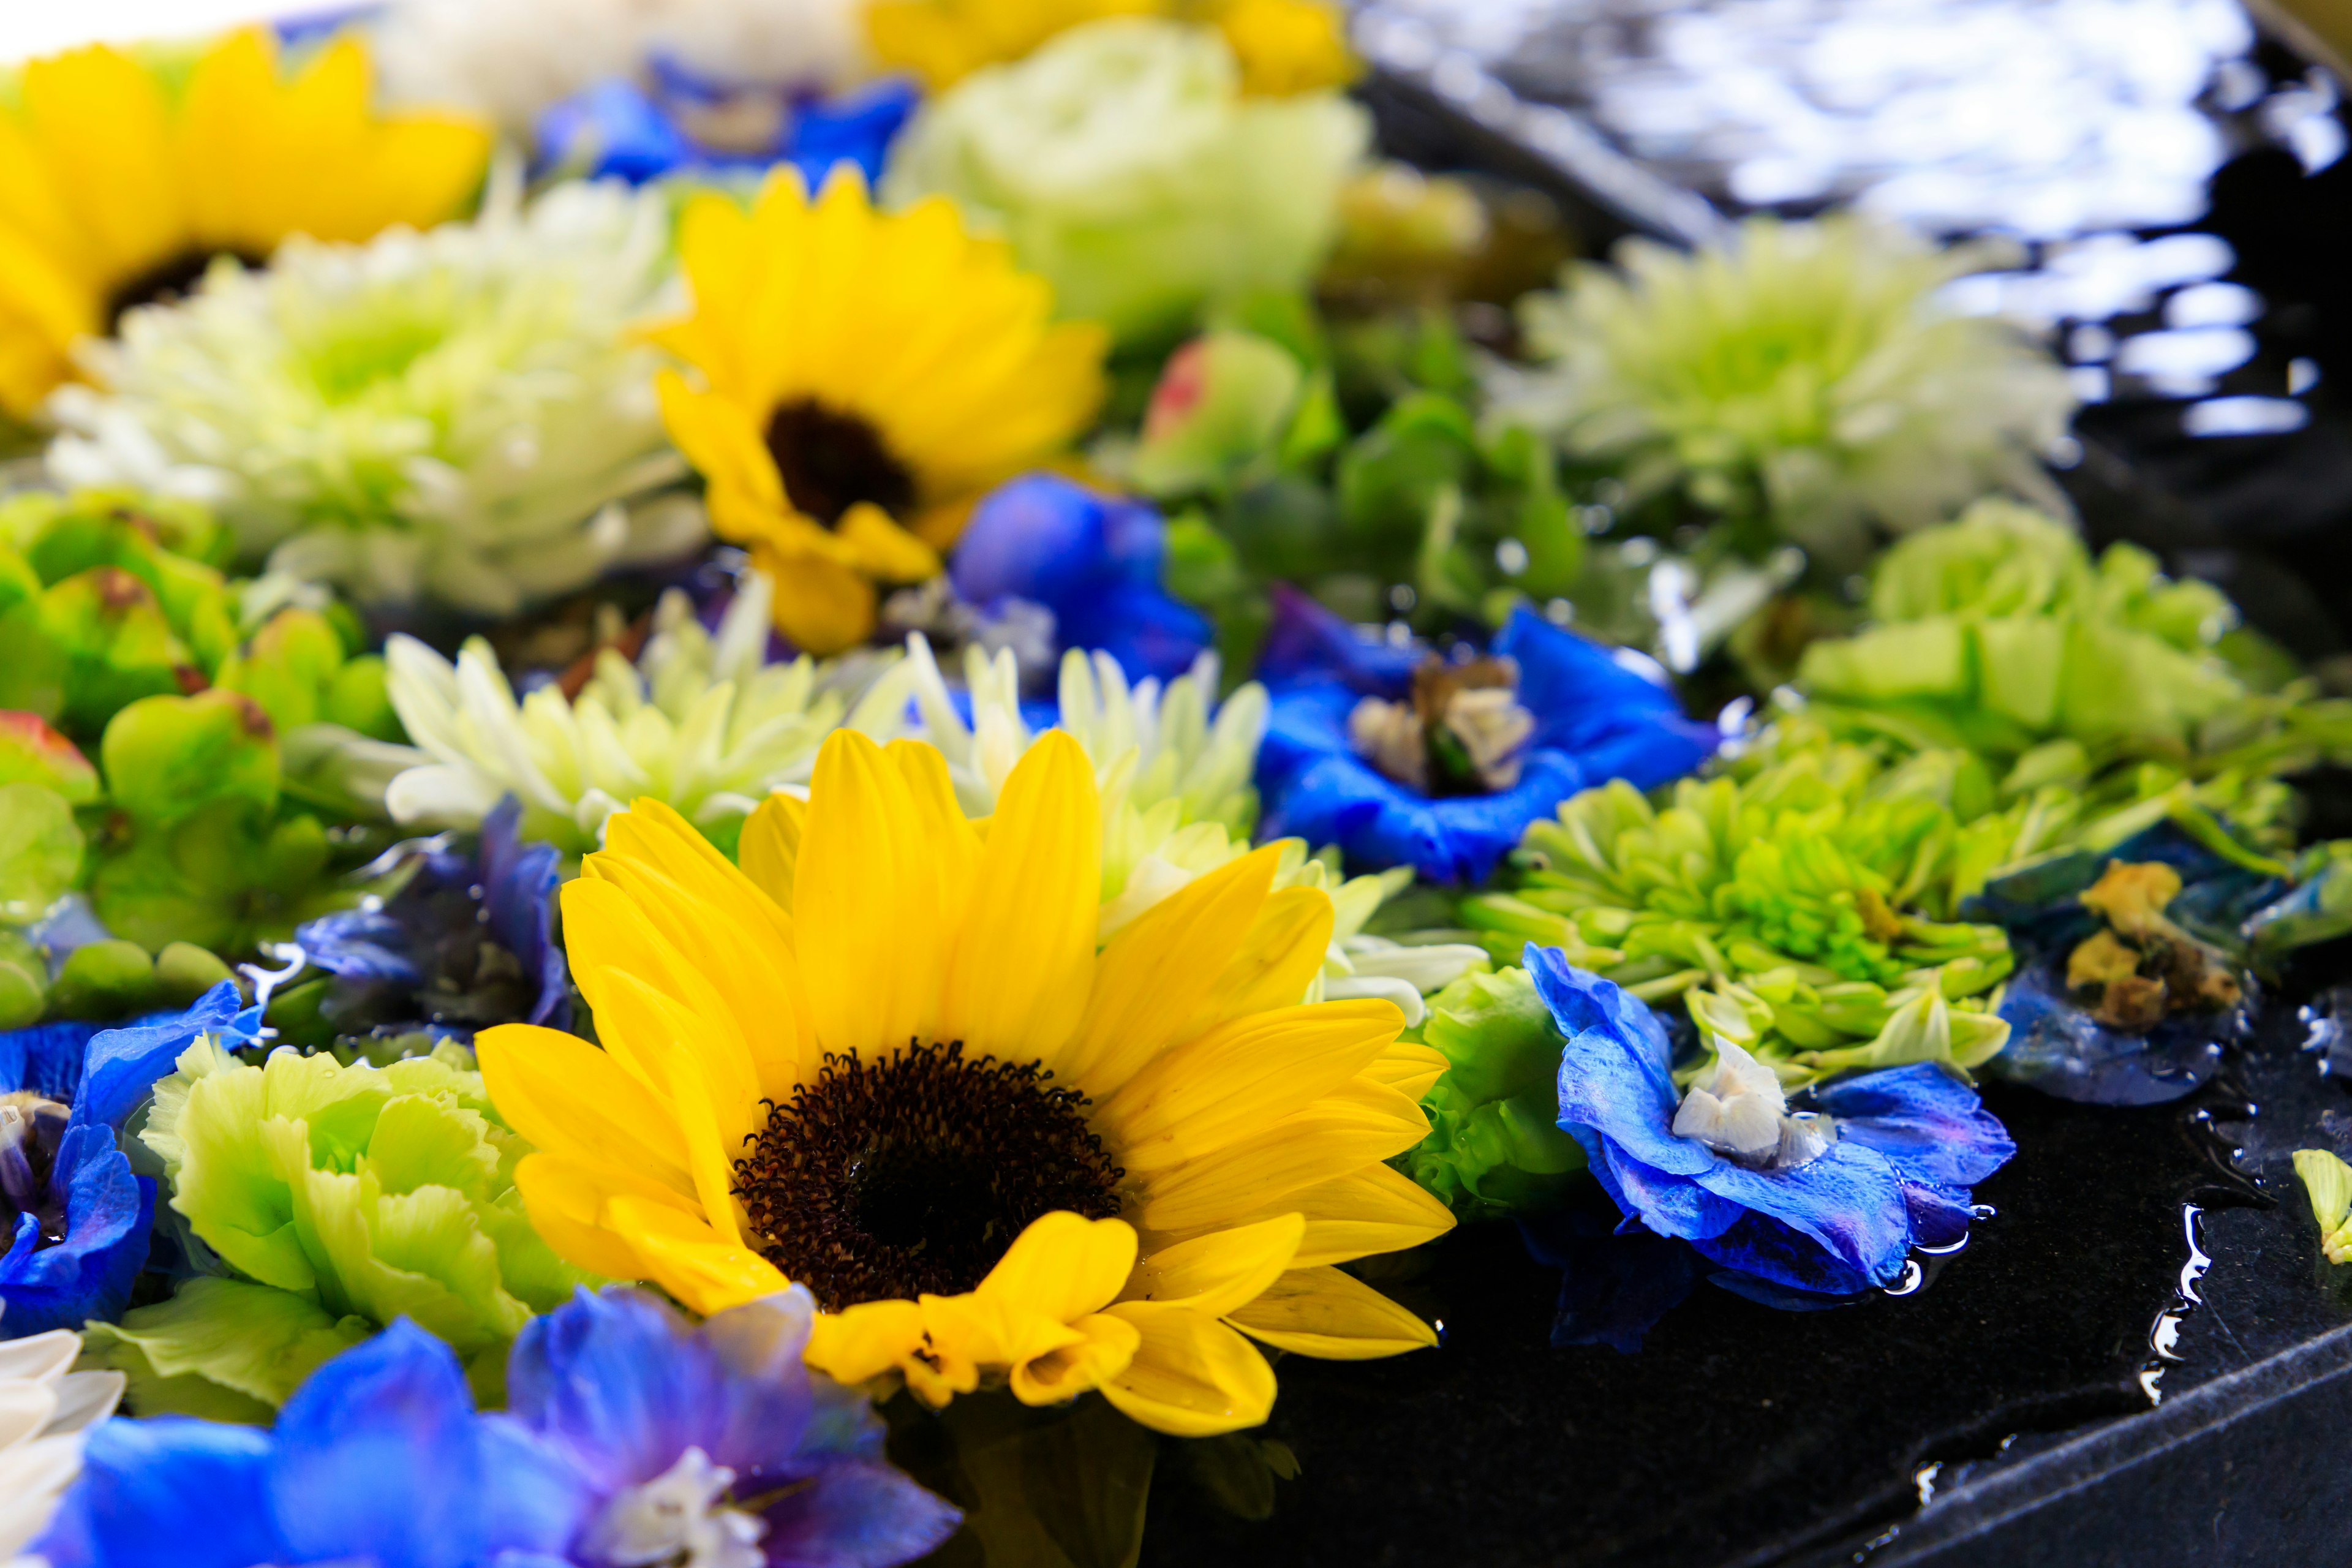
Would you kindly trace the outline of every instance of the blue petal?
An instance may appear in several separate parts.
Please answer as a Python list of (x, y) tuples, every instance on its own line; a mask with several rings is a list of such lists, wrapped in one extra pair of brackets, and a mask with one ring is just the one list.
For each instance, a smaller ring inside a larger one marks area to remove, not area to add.
[(1097, 649), (1110, 654), (1130, 681), (1154, 678), (1166, 682), (1184, 674), (1213, 639), (1214, 628), (1206, 616), (1152, 584), (1120, 584), (1084, 596), (1056, 613), (1057, 641), (1066, 648)]
[(785, 1496), (762, 1514), (770, 1528), (761, 1543), (771, 1568), (887, 1568), (923, 1557), (948, 1539), (963, 1519), (961, 1511), (881, 1460), (844, 1457), (826, 1459), (794, 1470)]
[(1987, 1069), (2006, 1080), (2023, 1083), (2058, 1098), (2095, 1104), (2137, 1105), (2167, 1102), (2189, 1095), (2212, 1077), (2223, 1059), (2225, 1043), (2243, 1037), (2252, 1021), (2248, 1003), (2219, 1012), (2179, 1015), (2144, 1035), (2103, 1026), (2065, 994), (2061, 960), (2054, 956), (2027, 965), (2006, 987), (1999, 1013), (2011, 1026), (2010, 1043)]
[(510, 794), (483, 820), (479, 850), (482, 903), (492, 935), (539, 983), (539, 997), (525, 1022), (567, 1030), (571, 1015), (566, 959), (552, 934), (556, 889), (562, 880), (561, 856), (552, 844), (525, 844), (520, 839), (520, 803)]
[(788, 160), (800, 171), (809, 190), (820, 190), (835, 166), (845, 162), (859, 168), (869, 188), (878, 185), (888, 150), (919, 102), (919, 89), (906, 79), (887, 79), (840, 97), (802, 108), (790, 132)]
[[(646, 1293), (618, 1286), (593, 1293), (582, 1288), (570, 1302), (524, 1326), (509, 1361), (509, 1396), (512, 1416), (583, 1468), (606, 1492), (650, 1480), (667, 1471), (688, 1447), (701, 1447), (716, 1464), (730, 1462), (715, 1452), (731, 1417), (730, 1382), (715, 1353), (694, 1339), (684, 1319)], [(796, 1426), (781, 1434), (776, 1457), (790, 1453), (800, 1434)]]
[[(734, 1379), (753, 1385), (780, 1384), (806, 1391), (806, 1409), (798, 1446), (801, 1453), (836, 1452), (880, 1458), (887, 1431), (865, 1394), (807, 1369), (803, 1354), (816, 1306), (804, 1287), (795, 1287), (715, 1314), (702, 1324), (701, 1336)], [(782, 1436), (762, 1435), (756, 1428), (727, 1438), (730, 1454), (754, 1444), (776, 1450)]]
[(1671, 1078), (1672, 1044), (1662, 1019), (1645, 1002), (1612, 982), (1570, 964), (1561, 950), (1528, 942), (1522, 951), (1522, 963), (1550, 1016), (1565, 1038), (1596, 1029), (1618, 1037), (1650, 1068), (1660, 1096), (1669, 1110), (1677, 1102)]
[[(1835, 1284), (1836, 1288), (1823, 1290), (1803, 1288), (1729, 1267), (1717, 1268), (1706, 1276), (1709, 1284), (1757, 1303), (1782, 1310), (1814, 1311), (1853, 1305), (1868, 1287), (1856, 1276), (1833, 1264), (1827, 1264), (1827, 1271), (1815, 1276), (1824, 1284)], [(1813, 1267), (1798, 1259), (1800, 1273)], [(1800, 1246), (1810, 1247), (1810, 1243), (1789, 1233)]]
[(1279, 582), (1272, 588), (1273, 618), (1258, 658), (1258, 672), (1273, 686), (1318, 678), (1335, 679), (1359, 695), (1402, 696), (1409, 688), (1412, 672), (1425, 652), (1416, 646), (1398, 646), (1366, 636), (1306, 594)]
[(266, 1500), (265, 1474), (272, 1446), (269, 1435), (243, 1426), (168, 1417), (151, 1420), (109, 1419), (89, 1429), (81, 1471), (37, 1551), (56, 1568), (254, 1568), (257, 1564), (297, 1560), (275, 1529)]
[(74, 1100), (71, 1118), (74, 1124), (118, 1127), (201, 1033), (241, 1034), (247, 1026), (240, 1023), (241, 999), (233, 982), (223, 980), (183, 1013), (155, 1016), (96, 1035), (88, 1047), (79, 1089)]
[(376, 1337), (329, 1361), (292, 1395), (280, 1412), (268, 1481), (273, 1515), (297, 1562), (359, 1559), (383, 1568), (463, 1568), (499, 1547), (541, 1544), (490, 1540), (482, 1452), (471, 1395), (453, 1351), (404, 1318)]
[(60, 1021), (0, 1033), (0, 1092), (28, 1090), (58, 1101), (70, 1103), (78, 1089), (89, 1042), (107, 1028), (106, 1025), (83, 1021)]
[(1948, 1250), (1965, 1240), (1974, 1215), (1969, 1192), (1904, 1179), (1903, 1190), (1911, 1226), (1913, 1247), (1936, 1251)]
[(1836, 1121), (1840, 1139), (1880, 1151), (1905, 1180), (1965, 1189), (1985, 1179), (2014, 1155), (2015, 1144), (1999, 1120), (1984, 1108), (1975, 1091), (1934, 1065), (1923, 1063), (1858, 1075), (1815, 1092), (1815, 1102)]
[(349, 979), (379, 980), (407, 985), (416, 985), (423, 979), (413, 960), (404, 951), (410, 935), (399, 921), (380, 907), (339, 911), (307, 921), (297, 928), (294, 939), (310, 963), (327, 973)]
[(13, 1246), (0, 1260), (0, 1337), (15, 1338), (58, 1328), (79, 1329), (90, 1319), (110, 1321), (120, 1316), (148, 1253), (155, 1191), (152, 1180), (136, 1175), (107, 1128), (70, 1126), (60, 1142), (49, 1178), (52, 1193), (62, 1200), (67, 1227), (63, 1241), (39, 1247), (37, 1226), (29, 1215), (19, 1216)]
[(592, 177), (616, 176), (636, 184), (650, 180), (695, 161), (695, 149), (689, 139), (653, 99), (628, 79), (614, 79), (595, 84), (544, 110), (536, 125), (536, 137), (541, 168), (583, 163)]
[[(1779, 1222), (1815, 1242), (1837, 1262), (1874, 1283), (1886, 1283), (1899, 1276), (1911, 1243), (1909, 1222), (1901, 1180), (1885, 1156), (1859, 1143), (1841, 1140), (1818, 1157), (1794, 1168), (1756, 1172), (1726, 1160), (1697, 1179), (1714, 1194)], [(1800, 1289), (1822, 1289), (1790, 1278)], [(1767, 1272), (1748, 1264), (1734, 1263), (1753, 1272)]]
[(1686, 773), (1713, 753), (1721, 737), (1716, 727), (1685, 718), (1674, 690), (1630, 664), (1619, 652), (1559, 627), (1523, 608), (1517, 610), (1493, 644), (1495, 653), (1513, 658), (1520, 668), (1520, 700), (1538, 721), (1533, 745), (1560, 750), (1574, 757), (1591, 780), (1623, 778), (1644, 790)]

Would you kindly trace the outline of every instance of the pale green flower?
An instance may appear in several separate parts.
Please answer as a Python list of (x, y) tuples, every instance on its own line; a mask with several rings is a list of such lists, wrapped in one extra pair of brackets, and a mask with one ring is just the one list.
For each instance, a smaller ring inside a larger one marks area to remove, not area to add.
[(143, 1415), (175, 1409), (246, 1418), (265, 1417), (321, 1361), (404, 1315), (451, 1344), (485, 1395), (501, 1392), (508, 1347), (529, 1317), (557, 1306), (591, 1278), (558, 1259), (530, 1225), (512, 1173), (530, 1148), (499, 1121), (467, 1051), (453, 1045), (382, 1068), (279, 1048), (260, 1067), (245, 1064), (206, 1035), (182, 1054), (175, 1073), (159, 1082), (141, 1142), (161, 1162), (173, 1212), (233, 1275), (192, 1280), (171, 1300), (86, 1331), (92, 1358), (131, 1374), (132, 1405)]
[(650, 384), (659, 356), (633, 334), (635, 325), (671, 306), (676, 287), (665, 198), (614, 184), (562, 184), (526, 205), (501, 182), (479, 218), (420, 234), (395, 228), (362, 246), (290, 240), (262, 271), (221, 260), (185, 301), (132, 311), (119, 340), (92, 344), (87, 367), (96, 386), (61, 388), (51, 406), (65, 431), (48, 453), (51, 471), (68, 484), (134, 484), (212, 503), (245, 552), (297, 577), (336, 584), (364, 598), (399, 603), (424, 596), (490, 616), (583, 584), (613, 566), (676, 553), (705, 536), (699, 506), (662, 491), (687, 471), (667, 441)]
[(2321, 1233), (2323, 1254), (2331, 1264), (2352, 1262), (2352, 1167), (2327, 1150), (2306, 1149), (2295, 1152), (2292, 1158), (2294, 1171), (2304, 1184)]
[(926, 105), (894, 148), (881, 193), (894, 205), (944, 193), (975, 223), (1008, 237), (1024, 267), (1048, 279), (1061, 315), (1105, 321), (1123, 339), (1178, 331), (1207, 303), (1261, 289), (1297, 289), (1309, 279), (1336, 239), (1340, 184), (1370, 142), (1365, 112), (1334, 91), (1244, 98), (1233, 51), (1216, 29), (1128, 16), (1072, 27), (1020, 61), (978, 71)]
[(1573, 452), (1622, 462), (1637, 494), (1680, 486), (1700, 505), (1737, 514), (1769, 513), (1782, 531), (1804, 543), (1855, 552), (1870, 524), (1904, 531), (1928, 524), (1989, 488), (2049, 494), (2036, 458), (2063, 435), (2074, 401), (2065, 374), (2048, 353), (2004, 321), (1959, 314), (1938, 299), (1940, 288), (1994, 259), (1980, 247), (1939, 251), (1899, 230), (1837, 216), (1810, 224), (1751, 219), (1730, 244), (1687, 254), (1640, 239), (1621, 246), (1613, 268), (1580, 263), (1567, 273), (1561, 293), (1530, 295), (1520, 308), (1529, 348), (1550, 367), (1503, 391), (1502, 415), (1556, 431)]
[(418, 752), (415, 764), (391, 779), (384, 804), (396, 821), (473, 827), (509, 792), (523, 804), (522, 835), (582, 853), (599, 845), (605, 818), (642, 797), (660, 798), (719, 842), (730, 842), (744, 818), (768, 794), (807, 784), (824, 735), (846, 723), (883, 741), (898, 732), (915, 673), (908, 662), (888, 655), (856, 655), (821, 665), (803, 655), (789, 663), (763, 664), (772, 587), (764, 574), (748, 571), (715, 636), (703, 631), (684, 595), (673, 589), (657, 605), (647, 644), (635, 665), (610, 648), (599, 654), (593, 676), (572, 700), (551, 684), (518, 700), (486, 640), (468, 640), (454, 665), (416, 639), (396, 635), (386, 646), (391, 699)]

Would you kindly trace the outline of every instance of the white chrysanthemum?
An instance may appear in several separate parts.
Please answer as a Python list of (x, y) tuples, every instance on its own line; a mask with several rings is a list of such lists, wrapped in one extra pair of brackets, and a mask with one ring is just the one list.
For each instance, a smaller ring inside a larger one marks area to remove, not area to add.
[(1808, 224), (1751, 219), (1731, 245), (1686, 254), (1638, 239), (1619, 247), (1613, 268), (1582, 263), (1570, 269), (1561, 293), (1531, 295), (1520, 306), (1529, 348), (1552, 365), (1529, 375), (1498, 374), (1498, 416), (1554, 430), (1574, 452), (1623, 461), (1637, 494), (1680, 484), (1701, 504), (1727, 510), (1769, 510), (1783, 531), (1810, 544), (1852, 549), (1868, 523), (1901, 531), (1927, 525), (1990, 488), (2045, 496), (2052, 489), (2037, 460), (2063, 434), (2075, 400), (2063, 370), (2022, 331), (1997, 319), (1962, 315), (1944, 305), (1937, 290), (1994, 259), (1981, 246), (1939, 250), (1903, 231), (1846, 216)]
[(419, 233), (396, 229), (356, 247), (290, 240), (264, 271), (221, 261), (184, 302), (132, 311), (119, 341), (89, 344), (88, 366), (98, 386), (62, 388), (50, 405), (65, 430), (48, 453), (51, 472), (68, 485), (135, 485), (214, 504), (249, 553), (270, 552), (271, 568), (392, 603), (424, 595), (491, 616), (589, 582), (610, 567), (689, 549), (706, 528), (696, 502), (660, 491), (686, 471), (667, 442), (651, 386), (658, 354), (634, 336), (635, 324), (674, 305), (674, 268), (664, 198), (614, 184), (561, 185), (525, 207), (503, 179), (478, 220)]
[(907, 707), (912, 668), (894, 656), (855, 656), (819, 665), (804, 656), (786, 664), (764, 664), (771, 587), (765, 576), (750, 572), (714, 637), (703, 630), (684, 595), (673, 589), (657, 605), (646, 647), (635, 665), (609, 648), (599, 655), (593, 675), (574, 700), (551, 683), (518, 700), (487, 641), (468, 640), (455, 666), (416, 639), (395, 635), (386, 647), (391, 698), (421, 758), (392, 781), (384, 804), (396, 821), (472, 827), (509, 792), (524, 806), (522, 834), (578, 852), (598, 847), (606, 817), (643, 796), (661, 799), (708, 832), (739, 821), (772, 792), (805, 785), (824, 736), (845, 722), (881, 741), (898, 733)]
[(79, 1336), (67, 1329), (0, 1342), (0, 1564), (37, 1562), (17, 1556), (46, 1529), (58, 1500), (79, 1469), (85, 1429), (112, 1414), (126, 1383), (121, 1372), (70, 1372), (81, 1351)]
[(865, 58), (858, 5), (852, 0), (397, 0), (377, 25), (374, 49), (387, 97), (391, 101), (457, 106), (488, 114), (515, 134), (528, 134), (541, 110), (604, 78), (636, 75), (649, 56), (661, 54), (720, 80), (824, 88), (841, 85), (857, 73)]

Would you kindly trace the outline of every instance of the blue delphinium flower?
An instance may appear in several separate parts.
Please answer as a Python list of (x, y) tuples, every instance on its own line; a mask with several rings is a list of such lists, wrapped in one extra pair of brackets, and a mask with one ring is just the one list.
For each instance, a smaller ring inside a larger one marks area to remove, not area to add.
[(1423, 647), (1370, 640), (1301, 594), (1278, 589), (1275, 626), (1260, 664), (1274, 700), (1256, 778), (1265, 806), (1265, 834), (1339, 846), (1351, 867), (1411, 866), (1430, 881), (1469, 883), (1482, 880), (1530, 825), (1578, 791), (1620, 777), (1645, 789), (1689, 773), (1716, 749), (1717, 731), (1685, 717), (1671, 689), (1635, 660), (1518, 609), (1480, 658), (1446, 660)]
[(858, 166), (869, 188), (878, 183), (888, 147), (911, 116), (920, 95), (911, 81), (892, 78), (831, 98), (787, 88), (717, 81), (661, 55), (649, 59), (644, 82), (618, 78), (597, 83), (546, 109), (536, 126), (540, 167), (641, 183), (685, 171), (759, 171), (781, 163), (796, 167), (811, 191), (819, 189), (836, 163)]
[(949, 563), (949, 576), (959, 597), (992, 616), (1015, 600), (1041, 606), (1055, 617), (1056, 654), (1072, 648), (1109, 652), (1129, 679), (1172, 679), (1187, 671), (1214, 637), (1206, 616), (1170, 595), (1160, 584), (1167, 530), (1158, 512), (1139, 502), (1098, 493), (1055, 474), (1035, 473), (1008, 481), (977, 505)]
[(886, 1568), (926, 1554), (954, 1531), (961, 1516), (881, 1458), (882, 1430), (864, 1397), (808, 1371), (801, 1358), (814, 1304), (800, 1289), (717, 1315), (697, 1330), (645, 1292), (618, 1287), (579, 1297), (526, 1328), (509, 1362), (508, 1414), (479, 1415), (454, 1352), (407, 1320), (327, 1363), (286, 1403), (272, 1431), (177, 1418), (112, 1421), (92, 1430), (79, 1477), (37, 1549), (57, 1568), (216, 1568), (364, 1563), (372, 1568), (604, 1568), (688, 1560), (705, 1568)]
[(566, 963), (552, 933), (553, 894), (562, 877), (556, 847), (520, 840), (520, 804), (509, 795), (483, 821), (478, 854), (470, 857), (452, 851), (446, 837), (421, 841), (408, 879), (394, 896), (305, 922), (294, 936), (307, 961), (335, 977), (320, 1014), (343, 1035), (392, 1034), (417, 1028), (462, 1040), (493, 1023), (523, 1022), (567, 1029), (571, 1014)]
[(1769, 1071), (1722, 1039), (1715, 1079), (1678, 1096), (1672, 1079), (1668, 1035), (1649, 1006), (1612, 984), (1570, 965), (1561, 952), (1528, 944), (1524, 962), (1566, 1041), (1559, 1077), (1559, 1122), (1585, 1149), (1590, 1167), (1631, 1226), (1682, 1239), (1731, 1272), (1718, 1281), (1760, 1300), (1779, 1301), (1781, 1290), (1843, 1297), (1897, 1280), (1912, 1247), (1949, 1248), (1966, 1238), (1972, 1189), (2015, 1152), (2011, 1137), (1966, 1085), (1929, 1063), (1857, 1075), (1811, 1093), (1812, 1110), (1790, 1112)]
[(405, 1320), (326, 1363), (285, 1404), (272, 1430), (189, 1419), (110, 1420), (89, 1429), (80, 1473), (36, 1551), (55, 1568), (255, 1568), (255, 1564), (364, 1563), (380, 1568), (558, 1568), (588, 1504), (588, 1488), (574, 1468), (515, 1423), (478, 1417), (457, 1355), (442, 1342)]
[(569, 1558), (593, 1566), (681, 1561), (743, 1568), (878, 1568), (924, 1556), (954, 1531), (961, 1513), (893, 1468), (882, 1456), (883, 1428), (864, 1395), (809, 1372), (802, 1360), (814, 1303), (801, 1287), (717, 1314), (697, 1329), (646, 1292), (615, 1287), (575, 1300), (526, 1327), (514, 1347), (508, 1381), (511, 1419), (572, 1465), (585, 1479), (589, 1499)]
[(0, 1337), (13, 1338), (120, 1316), (147, 1257), (156, 1190), (152, 1179), (135, 1175), (115, 1136), (122, 1121), (200, 1033), (213, 1032), (233, 1040), (250, 1038), (258, 1016), (242, 1010), (234, 984), (223, 982), (187, 1010), (105, 1030), (62, 1023), (0, 1036), (0, 1220), (8, 1226), (6, 1251), (0, 1258)]

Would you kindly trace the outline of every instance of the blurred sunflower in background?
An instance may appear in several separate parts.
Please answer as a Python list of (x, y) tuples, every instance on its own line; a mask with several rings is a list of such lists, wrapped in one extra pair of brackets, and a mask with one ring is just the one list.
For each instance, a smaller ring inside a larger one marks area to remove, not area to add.
[(775, 579), (775, 625), (804, 650), (824, 656), (862, 642), (875, 626), (876, 584), (930, 578), (981, 492), (1061, 451), (1090, 422), (1102, 397), (1107, 334), (1094, 323), (1053, 322), (1050, 286), (1016, 268), (1004, 244), (973, 237), (945, 199), (924, 200), (899, 213), (877, 212), (854, 169), (837, 173), (813, 202), (791, 170), (771, 175), (750, 212), (722, 194), (697, 197), (682, 216), (679, 254), (693, 295), (694, 313), (652, 335), (699, 373), (699, 390), (673, 372), (659, 380), (663, 412), (674, 441), (709, 480), (709, 510), (717, 532), (751, 547), (754, 562)]
[(1386, 999), (1297, 1004), (1324, 961), (1334, 906), (1320, 889), (1273, 888), (1279, 849), (1259, 849), (1189, 883), (1096, 947), (1102, 834), (1093, 767), (1070, 736), (1045, 736), (1010, 773), (984, 833), (958, 809), (945, 759), (931, 746), (843, 733), (821, 752), (807, 803), (772, 796), (744, 827), (740, 871), (669, 810), (649, 802), (610, 819), (604, 847), (562, 893), (567, 946), (604, 1048), (542, 1027), (502, 1026), (478, 1037), (482, 1068), (500, 1112), (539, 1147), (516, 1173), (536, 1227), (565, 1258), (615, 1277), (650, 1279), (706, 1314), (804, 1283), (822, 1305), (807, 1358), (845, 1383), (896, 1375), (934, 1406), (986, 1384), (1040, 1405), (1094, 1391), (1160, 1431), (1202, 1436), (1263, 1422), (1275, 1396), (1274, 1373), (1251, 1341), (1327, 1359), (1384, 1357), (1435, 1342), (1425, 1323), (1334, 1265), (1429, 1240), (1453, 1224), (1445, 1210), (1382, 1161), (1417, 1142), (1428, 1125), (1416, 1100), (1444, 1066), (1430, 1047), (1398, 1040), (1403, 1015)]
[(870, 0), (864, 11), (868, 44), (878, 62), (919, 76), (936, 93), (984, 68), (1022, 58), (1061, 32), (1105, 18), (1124, 16), (1155, 16), (1212, 26), (1223, 33), (1241, 67), (1244, 89), (1254, 95), (1282, 96), (1340, 87), (1354, 79), (1360, 68), (1349, 45), (1344, 13), (1330, 0)]
[(396, 223), (423, 227), (451, 216), (479, 184), (492, 142), (488, 126), (468, 118), (428, 113), (378, 116), (370, 108), (371, 67), (364, 47), (349, 37), (328, 44), (292, 75), (282, 75), (273, 35), (258, 27), (229, 34), (198, 58), (181, 85), (131, 55), (97, 45), (27, 64), (16, 106), (0, 113), (0, 410), (26, 418), (50, 389), (73, 374), (72, 346), (79, 338), (109, 333), (126, 309), (181, 293), (224, 253), (258, 263), (297, 232), (325, 241), (362, 240)]

